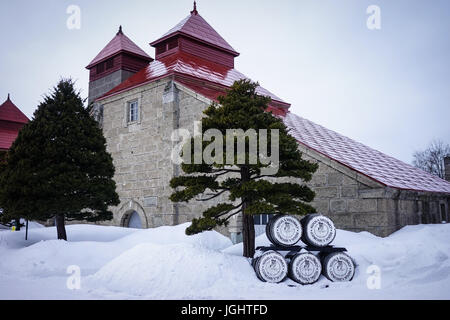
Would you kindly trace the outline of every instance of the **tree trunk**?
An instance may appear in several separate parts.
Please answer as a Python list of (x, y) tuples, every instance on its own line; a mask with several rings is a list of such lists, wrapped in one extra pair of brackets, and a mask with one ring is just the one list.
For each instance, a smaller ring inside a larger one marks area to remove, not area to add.
[(245, 214), (245, 207), (246, 205), (244, 203), (243, 208), (243, 256), (249, 258), (253, 258), (253, 257), (255, 253), (255, 237), (254, 220), (253, 215)]
[[(243, 256), (249, 258), (253, 258), (255, 251), (255, 235), (254, 222), (253, 215), (246, 214), (246, 210), (248, 203), (246, 197), (242, 197), (243, 203), (242, 209), (243, 219)], [(249, 169), (245, 167), (241, 167), (241, 176), (242, 182), (250, 181), (250, 176)]]
[(58, 214), (56, 217), (56, 224), (58, 240), (63, 240), (67, 241), (67, 236), (65, 226), (65, 219), (63, 214)]
[(14, 223), (16, 228), (16, 229), (14, 230), (19, 231), (21, 230), (21, 226), (20, 219), (16, 219)]

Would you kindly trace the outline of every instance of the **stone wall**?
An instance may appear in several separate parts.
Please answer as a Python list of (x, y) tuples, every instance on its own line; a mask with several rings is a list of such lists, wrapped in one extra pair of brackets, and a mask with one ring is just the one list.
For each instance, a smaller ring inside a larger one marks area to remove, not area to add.
[(439, 223), (443, 220), (448, 221), (448, 215), (450, 195), (402, 190), (387, 187), (334, 161), (327, 157), (301, 145), (300, 150), (303, 154), (303, 158), (319, 164), (319, 169), (308, 184), (316, 193), (316, 197), (312, 205), (321, 213), (331, 218), (338, 228), (353, 231), (368, 231), (376, 235), (385, 237), (407, 225), (413, 225), (421, 223)]
[(445, 180), (450, 181), (450, 156), (444, 158), (444, 164), (445, 176)]
[(134, 74), (134, 72), (123, 70), (118, 70), (114, 72), (101, 78), (94, 81), (89, 82), (89, 90), (88, 105), (92, 102), (117, 86)]
[[(108, 151), (112, 154), (116, 170), (115, 179), (121, 204), (113, 209), (115, 219), (108, 224), (124, 226), (130, 213), (135, 211), (139, 214), (144, 227), (154, 227), (184, 223), (200, 216), (205, 209), (224, 199), (220, 198), (209, 202), (192, 201), (188, 203), (174, 204), (168, 199), (172, 192), (169, 183), (172, 177), (182, 174), (181, 169), (171, 161), (171, 154), (175, 143), (171, 139), (172, 132), (176, 129), (186, 129), (193, 134), (195, 121), (201, 120), (203, 110), (212, 102), (174, 81), (170, 77), (103, 100), (103, 129), (107, 142)], [(380, 236), (386, 236), (406, 225), (421, 223), (438, 223), (442, 217), (442, 204), (448, 216), (449, 195), (430, 194), (404, 191), (389, 188), (318, 153), (302, 145), (298, 145), (305, 159), (319, 163), (319, 169), (308, 184), (316, 193), (316, 197), (312, 205), (321, 213), (331, 218), (339, 228), (351, 231), (367, 231)], [(236, 216), (227, 229), (223, 228), (218, 231), (238, 240), (242, 229), (242, 216)], [(138, 99), (140, 107), (139, 121), (128, 125), (126, 118), (127, 103)]]
[[(175, 204), (170, 201), (169, 197), (173, 191), (169, 185), (171, 178), (181, 173), (180, 167), (172, 163), (171, 158), (172, 149), (177, 142), (171, 142), (171, 134), (175, 129), (184, 128), (193, 133), (194, 129), (194, 122), (201, 119), (202, 111), (209, 105), (210, 101), (176, 84), (170, 79), (165, 79), (103, 100), (103, 128), (108, 150), (112, 155), (116, 170), (115, 179), (121, 203), (118, 207), (113, 208), (114, 216), (113, 225), (124, 225), (127, 215), (135, 210), (141, 217), (144, 227), (156, 227), (164, 225), (172, 225), (190, 221), (195, 217), (200, 216), (204, 209), (210, 206), (211, 202), (205, 203), (194, 201), (187, 204)], [(138, 99), (140, 107), (139, 122), (131, 124), (126, 124), (126, 115), (127, 103)]]

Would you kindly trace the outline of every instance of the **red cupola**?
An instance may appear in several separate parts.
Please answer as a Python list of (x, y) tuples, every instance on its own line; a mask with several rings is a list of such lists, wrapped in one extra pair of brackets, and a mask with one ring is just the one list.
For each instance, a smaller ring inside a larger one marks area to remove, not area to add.
[(189, 16), (184, 19), (160, 38), (149, 45), (156, 48), (156, 59), (159, 60), (164, 57), (180, 53), (187, 53), (225, 66), (230, 68), (234, 68), (234, 58), (240, 54), (235, 50), (201, 17), (197, 10), (195, 1), (194, 7)]
[(7, 99), (3, 104), (0, 105), (0, 151), (5, 151), (9, 149), (17, 137), (20, 130), (29, 120), (10, 99), (9, 93)]
[(86, 68), (91, 71), (90, 72), (89, 102), (93, 101), (124, 81), (134, 74), (148, 65), (153, 59), (149, 56), (123, 33), (121, 25), (119, 30), (115, 36), (106, 46), (91, 62)]

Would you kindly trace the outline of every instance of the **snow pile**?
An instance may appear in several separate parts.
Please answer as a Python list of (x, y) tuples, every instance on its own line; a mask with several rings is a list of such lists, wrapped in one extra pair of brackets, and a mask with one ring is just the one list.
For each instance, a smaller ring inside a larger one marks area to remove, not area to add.
[(49, 277), (66, 275), (67, 267), (71, 265), (79, 266), (85, 275), (93, 274), (106, 264), (124, 252), (139, 244), (145, 243), (164, 244), (187, 243), (197, 244), (212, 249), (221, 249), (231, 245), (231, 240), (215, 232), (207, 232), (191, 237), (185, 236), (185, 230), (190, 224), (185, 224), (174, 227), (166, 227), (144, 230), (129, 229), (114, 227), (105, 227), (90, 225), (73, 225), (67, 227), (68, 242), (48, 239), (56, 239), (56, 228), (35, 229), (29, 232), (30, 242), (25, 241), (23, 232), (0, 232), (0, 254), (8, 259), (0, 259), (0, 271), (5, 274), (19, 274), (27, 276)]
[[(356, 233), (338, 230), (334, 246), (346, 247), (358, 266), (353, 281), (344, 283), (333, 283), (323, 277), (315, 284), (301, 287), (289, 279), (280, 284), (269, 284), (258, 281), (248, 260), (242, 257), (242, 244), (233, 245), (229, 239), (214, 231), (186, 237), (185, 230), (190, 224), (184, 224), (179, 226), (142, 230), (86, 225), (67, 226), (69, 242), (56, 241), (56, 228), (42, 228), (30, 229), (28, 242), (24, 242), (24, 232), (0, 231), (0, 299), (254, 299), (450, 299), (450, 224), (408, 226), (386, 238), (377, 237), (366, 232)], [(81, 270), (82, 290), (70, 291), (67, 287), (67, 266), (78, 265)], [(372, 275), (367, 270), (380, 270), (380, 289), (372, 289), (367, 285)], [(256, 239), (257, 247), (271, 243), (264, 234)]]
[(139, 245), (129, 250), (118, 257), (99, 270), (89, 281), (89, 286), (96, 287), (103, 287), (113, 291), (123, 292), (152, 299), (181, 299), (220, 295), (220, 291), (228, 284), (246, 283), (250, 280), (258, 281), (255, 276), (247, 261), (241, 257), (225, 255), (217, 251), (190, 244), (157, 245), (148, 243)]
[[(382, 287), (386, 289), (399, 289), (417, 285), (433, 286), (434, 282), (439, 282), (444, 288), (444, 283), (448, 283), (443, 297), (450, 298), (450, 226), (450, 225), (422, 225), (406, 227), (387, 238), (379, 238), (365, 232), (360, 234), (361, 239), (358, 243), (354, 241), (354, 233), (341, 231), (335, 245), (345, 246), (360, 265), (360, 272), (364, 272), (371, 264), (379, 267), (382, 273)], [(415, 293), (408, 293), (420, 295), (420, 291)], [(367, 277), (360, 277), (361, 281)], [(440, 298), (437, 293), (436, 298)]]

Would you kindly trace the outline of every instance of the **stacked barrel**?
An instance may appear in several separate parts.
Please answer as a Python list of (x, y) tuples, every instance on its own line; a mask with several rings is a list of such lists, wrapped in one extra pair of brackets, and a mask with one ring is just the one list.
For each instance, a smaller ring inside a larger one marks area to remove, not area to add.
[[(330, 247), (336, 236), (336, 229), (331, 219), (319, 214), (310, 214), (300, 220), (295, 217), (286, 215), (275, 215), (266, 226), (266, 234), (273, 246), (262, 248), (266, 251), (257, 254), (253, 260), (253, 266), (257, 276), (263, 282), (278, 283), (283, 281), (288, 277), (302, 285), (312, 284), (318, 281), (321, 275), (334, 282), (343, 281), (351, 281), (355, 272), (355, 265), (352, 258), (345, 253), (346, 249)], [(301, 240), (306, 246), (296, 245)]]

